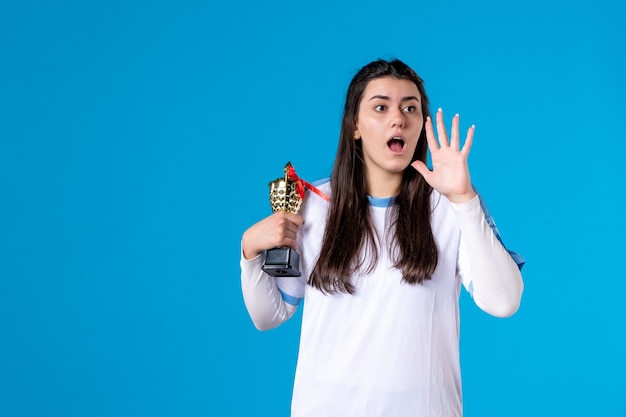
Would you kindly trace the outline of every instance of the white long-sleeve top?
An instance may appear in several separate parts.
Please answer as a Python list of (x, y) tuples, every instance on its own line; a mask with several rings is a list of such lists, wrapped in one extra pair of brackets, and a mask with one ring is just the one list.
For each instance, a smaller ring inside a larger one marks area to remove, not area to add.
[[(490, 216), (486, 216), (478, 196), (465, 204), (453, 204), (434, 190), (431, 200), (433, 208), (432, 228), (439, 253), (439, 262), (432, 279), (421, 285), (406, 284), (388, 256), (389, 242), (385, 241), (388, 209), (393, 200), (370, 198), (372, 217), (379, 236), (383, 237), (378, 263), (371, 273), (354, 278), (357, 293), (325, 295), (305, 283), (317, 260), (325, 226), (328, 202), (309, 193), (301, 213), (305, 221), (298, 236), (301, 278), (274, 278), (262, 271), (263, 255), (250, 260), (241, 258), (241, 281), (245, 305), (256, 327), (262, 330), (274, 328), (290, 318), (303, 299), (302, 329), (292, 403), (292, 417), (313, 416), (369, 417), (396, 416), (462, 416), (462, 408), (459, 351), (459, 297), (461, 284), (469, 291), (478, 306), (488, 313), (498, 317), (508, 317), (518, 309), (523, 288), (519, 266), (502, 244)], [(328, 194), (330, 186), (326, 183), (318, 187)]]

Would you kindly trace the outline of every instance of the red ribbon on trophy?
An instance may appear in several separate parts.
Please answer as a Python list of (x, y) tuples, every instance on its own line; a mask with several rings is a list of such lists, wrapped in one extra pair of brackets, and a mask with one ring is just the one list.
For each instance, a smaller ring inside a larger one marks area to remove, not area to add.
[(292, 181), (296, 181), (296, 190), (302, 199), (304, 199), (305, 188), (309, 189), (321, 197), (328, 201), (330, 200), (329, 196), (324, 193), (320, 190), (311, 184), (300, 178), (296, 173), (294, 167), (290, 164), (288, 164), (287, 169), (287, 178)]

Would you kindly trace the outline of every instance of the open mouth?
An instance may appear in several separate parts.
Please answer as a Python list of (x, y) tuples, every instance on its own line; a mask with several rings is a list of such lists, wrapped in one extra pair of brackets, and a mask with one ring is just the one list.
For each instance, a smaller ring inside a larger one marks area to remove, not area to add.
[(405, 142), (404, 138), (400, 137), (392, 137), (387, 143), (388, 147), (392, 150), (391, 151), (399, 153), (403, 150), (405, 143)]

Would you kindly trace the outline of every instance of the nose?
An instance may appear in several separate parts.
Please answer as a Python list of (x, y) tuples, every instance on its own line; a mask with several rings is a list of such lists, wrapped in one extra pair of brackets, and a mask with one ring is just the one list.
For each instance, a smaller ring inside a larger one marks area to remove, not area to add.
[(405, 123), (405, 119), (404, 115), (400, 109), (397, 109), (392, 115), (391, 122), (391, 126), (395, 128), (402, 127), (404, 127)]

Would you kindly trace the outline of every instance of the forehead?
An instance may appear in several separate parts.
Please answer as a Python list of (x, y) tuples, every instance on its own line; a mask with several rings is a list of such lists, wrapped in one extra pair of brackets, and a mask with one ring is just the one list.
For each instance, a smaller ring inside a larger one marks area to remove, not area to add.
[(363, 93), (362, 101), (366, 101), (373, 97), (378, 96), (388, 97), (391, 99), (401, 99), (405, 97), (415, 96), (420, 100), (421, 96), (419, 90), (414, 82), (404, 79), (399, 79), (388, 76), (374, 79), (369, 81)]

